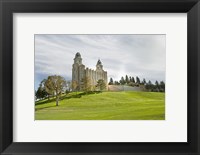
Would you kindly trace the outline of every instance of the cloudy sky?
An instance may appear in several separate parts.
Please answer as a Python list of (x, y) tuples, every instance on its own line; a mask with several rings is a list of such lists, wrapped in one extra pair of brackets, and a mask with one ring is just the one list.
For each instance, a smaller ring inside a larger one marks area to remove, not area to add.
[(137, 76), (141, 79), (145, 78), (147, 82), (150, 79), (153, 83), (156, 80), (161, 81), (161, 80), (165, 81), (165, 77), (166, 47), (165, 49), (166, 40), (165, 35), (56, 35), (37, 34), (35, 37), (35, 89), (37, 89), (39, 85), (40, 81), (46, 78), (50, 75), (55, 75), (55, 74), (63, 76), (67, 80), (71, 80), (72, 74), (72, 66), (74, 57), (77, 52), (80, 52), (82, 59), (83, 64), (87, 67), (94, 69), (96, 69), (96, 64), (98, 59), (102, 60), (103, 67), (108, 73), (108, 78), (112, 77), (115, 80), (120, 80), (121, 77), (126, 75), (135, 77)]

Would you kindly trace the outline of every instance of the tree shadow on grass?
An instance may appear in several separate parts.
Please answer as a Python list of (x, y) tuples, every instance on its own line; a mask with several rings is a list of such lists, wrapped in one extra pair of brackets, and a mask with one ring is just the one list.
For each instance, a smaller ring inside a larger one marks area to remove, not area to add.
[(46, 99), (42, 101), (40, 101), (37, 103), (36, 101), (35, 105), (41, 105), (47, 103), (49, 103), (57, 100), (54, 98), (49, 98), (51, 99)]
[(100, 91), (87, 91), (89, 92), (84, 92), (76, 94), (71, 95), (69, 96), (67, 95), (60, 98), (61, 100), (66, 99), (77, 98), (81, 98), (82, 96), (89, 95), (103, 93)]
[[(100, 91), (90, 91), (86, 92), (83, 92), (75, 94), (67, 94), (63, 96), (60, 97), (59, 101), (66, 99), (77, 98), (81, 98), (82, 96), (96, 94), (103, 93)], [(46, 99), (43, 101), (39, 101), (39, 103), (35, 103), (35, 105), (39, 105), (46, 104), (52, 102), (56, 102), (56, 98), (55, 97), (53, 98), (48, 99), (50, 100)], [(52, 107), (54, 106), (47, 106), (49, 107), (45, 107), (45, 108)], [(41, 107), (40, 109), (42, 109)]]
[(50, 106), (38, 108), (35, 108), (35, 111), (46, 109), (50, 108), (51, 107), (56, 107), (56, 105), (50, 105)]

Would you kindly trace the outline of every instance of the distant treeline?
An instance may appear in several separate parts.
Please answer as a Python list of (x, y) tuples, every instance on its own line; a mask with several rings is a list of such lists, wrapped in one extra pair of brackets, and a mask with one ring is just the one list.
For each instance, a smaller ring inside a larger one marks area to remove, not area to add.
[(147, 83), (144, 77), (143, 80), (139, 80), (141, 79), (137, 76), (135, 77), (137, 78), (135, 78), (131, 76), (126, 75), (125, 77), (121, 77), (121, 79), (119, 81), (113, 80), (113, 78), (110, 78), (110, 80), (108, 84), (109, 85), (126, 85), (134, 87), (134, 86), (138, 87), (143, 86), (147, 91), (156, 92), (165, 92), (165, 85), (164, 81), (157, 82), (159, 81), (156, 80), (154, 84), (149, 80)]

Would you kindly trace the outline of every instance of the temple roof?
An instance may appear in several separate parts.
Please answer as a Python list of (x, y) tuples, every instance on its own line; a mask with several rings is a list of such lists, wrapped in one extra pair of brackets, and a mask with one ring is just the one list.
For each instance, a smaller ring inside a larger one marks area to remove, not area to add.
[(78, 51), (75, 56), (76, 57), (81, 57), (81, 55)]
[(102, 61), (101, 63), (100, 59), (98, 59), (97, 64), (98, 65), (102, 65)]

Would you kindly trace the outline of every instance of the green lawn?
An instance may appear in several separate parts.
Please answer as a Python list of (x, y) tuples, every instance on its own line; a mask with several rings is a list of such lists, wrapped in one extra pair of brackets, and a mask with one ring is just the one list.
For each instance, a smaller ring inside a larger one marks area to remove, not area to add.
[(67, 95), (62, 96), (62, 98), (59, 102), (59, 106), (55, 106), (55, 99), (45, 100), (40, 101), (36, 102), (35, 111), (35, 119), (38, 120), (165, 120), (165, 93), (144, 92), (140, 92), (128, 91), (126, 92), (104, 92), (95, 94), (81, 95), (80, 96), (81, 92), (76, 95), (76, 93), (71, 93)]

